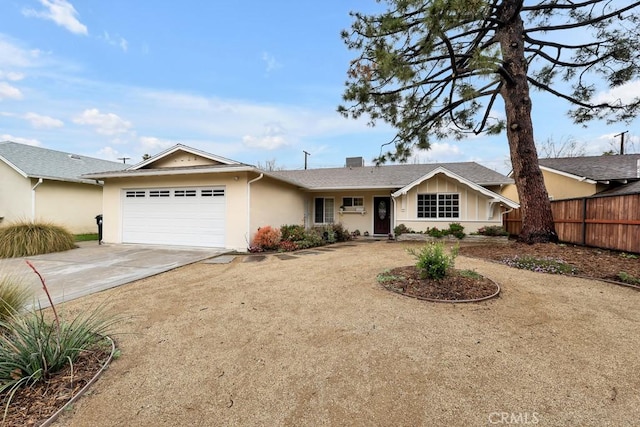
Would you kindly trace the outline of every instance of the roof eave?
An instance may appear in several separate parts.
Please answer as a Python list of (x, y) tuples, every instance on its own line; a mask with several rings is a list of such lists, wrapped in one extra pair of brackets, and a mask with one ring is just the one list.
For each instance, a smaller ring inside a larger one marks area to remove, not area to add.
[(251, 166), (243, 165), (233, 166), (220, 168), (218, 167), (204, 168), (189, 170), (182, 169), (172, 170), (173, 168), (132, 170), (108, 172), (89, 174), (82, 175), (83, 178), (90, 179), (100, 179), (121, 178), (134, 177), (170, 175), (196, 174), (209, 173), (252, 172), (253, 171), (262, 173), (263, 172)]

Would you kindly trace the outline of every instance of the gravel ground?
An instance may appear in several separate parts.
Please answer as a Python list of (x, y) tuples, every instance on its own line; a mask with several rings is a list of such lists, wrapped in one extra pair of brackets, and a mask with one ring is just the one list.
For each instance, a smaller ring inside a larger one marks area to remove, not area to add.
[(638, 291), (596, 281), (528, 272), (460, 256), (455, 267), (475, 270), (502, 285), (501, 297), (486, 302), (470, 304), (429, 303), (390, 293), (376, 283), (376, 275), (384, 270), (413, 263), (405, 244), (383, 242), (338, 246), (284, 260), (270, 254), (261, 262), (243, 262), (242, 256), (230, 264), (196, 264), (67, 303), (64, 308), (68, 315), (105, 302), (113, 312), (127, 316), (117, 337), (122, 354), (88, 393), (55, 425), (76, 426), (279, 426), (440, 426), (472, 426), (518, 424), (549, 426), (631, 426), (640, 424), (640, 308)]

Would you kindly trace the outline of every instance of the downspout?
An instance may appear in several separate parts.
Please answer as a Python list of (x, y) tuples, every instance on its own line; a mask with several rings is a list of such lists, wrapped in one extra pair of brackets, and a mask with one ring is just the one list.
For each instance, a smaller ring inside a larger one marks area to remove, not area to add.
[(250, 221), (251, 219), (250, 215), (251, 209), (251, 184), (258, 181), (264, 177), (264, 175), (262, 172), (259, 176), (247, 182), (247, 232), (246, 234), (247, 246), (250, 246), (250, 234), (251, 228), (250, 230), (251, 225)]
[(43, 183), (43, 179), (39, 178), (37, 183), (33, 186), (31, 190), (32, 192), (32, 211), (31, 218), (32, 222), (35, 221), (36, 209), (36, 195), (35, 191), (37, 187)]

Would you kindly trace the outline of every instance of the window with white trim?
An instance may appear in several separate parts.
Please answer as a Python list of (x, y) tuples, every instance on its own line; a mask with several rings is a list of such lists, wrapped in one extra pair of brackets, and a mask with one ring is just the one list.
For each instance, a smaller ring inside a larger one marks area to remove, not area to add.
[(334, 198), (324, 198), (320, 197), (315, 199), (314, 223), (318, 224), (329, 223), (334, 223)]
[(459, 197), (459, 193), (437, 193), (435, 194), (418, 194), (417, 203), (417, 218), (460, 218)]
[(343, 197), (342, 199), (342, 203), (341, 207), (348, 211), (353, 210), (358, 210), (358, 208), (363, 208), (364, 206), (364, 198), (362, 197)]

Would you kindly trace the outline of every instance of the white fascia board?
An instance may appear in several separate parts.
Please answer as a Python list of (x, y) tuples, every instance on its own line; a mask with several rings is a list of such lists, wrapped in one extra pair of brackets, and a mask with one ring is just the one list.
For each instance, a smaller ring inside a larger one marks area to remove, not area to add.
[(540, 169), (549, 172), (557, 174), (562, 176), (571, 178), (576, 180), (580, 182), (583, 182), (591, 184), (595, 184), (598, 182), (597, 181), (590, 179), (586, 177), (582, 177), (577, 175), (565, 172), (559, 170), (544, 166), (540, 166)]
[(396, 198), (407, 193), (411, 189), (422, 182), (431, 178), (437, 174), (441, 173), (457, 181), (490, 198), (500, 202), (512, 208), (520, 208), (519, 204), (507, 198), (485, 188), (473, 182), (442, 167), (439, 167), (397, 191), (392, 193), (392, 197)]
[(233, 160), (218, 156), (190, 147), (180, 144), (176, 144), (176, 145), (165, 150), (151, 157), (150, 158), (128, 168), (126, 170), (138, 170), (160, 159), (170, 155), (178, 151), (182, 151), (202, 157), (221, 163), (231, 165), (240, 165), (241, 163)]
[(339, 187), (317, 187), (309, 188), (309, 191), (317, 192), (326, 191), (351, 191), (355, 190), (359, 191), (376, 190), (392, 190), (398, 187), (396, 186), (391, 187), (389, 186), (341, 186)]
[(23, 177), (26, 178), (30, 177), (23, 171), (3, 156), (0, 156), (0, 160), (7, 164), (10, 167)]

